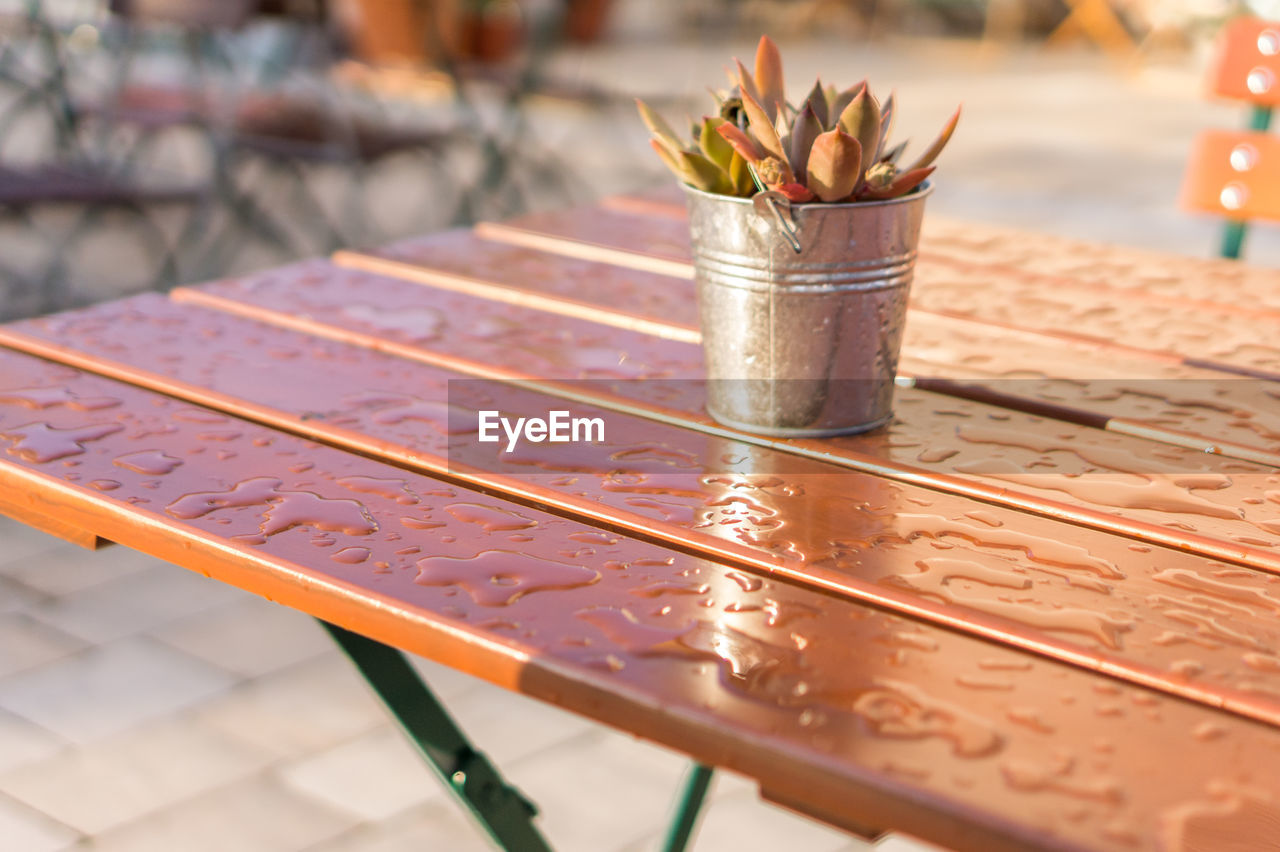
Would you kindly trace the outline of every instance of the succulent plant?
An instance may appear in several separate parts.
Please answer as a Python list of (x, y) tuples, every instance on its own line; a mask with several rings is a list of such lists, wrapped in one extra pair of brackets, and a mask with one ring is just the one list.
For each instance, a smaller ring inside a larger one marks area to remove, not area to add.
[(729, 92), (713, 93), (719, 106), (719, 112), (692, 125), (692, 143), (683, 143), (672, 127), (643, 101), (636, 101), (642, 119), (653, 135), (649, 142), (666, 165), (681, 181), (706, 192), (747, 198), (762, 189), (775, 190), (794, 202), (845, 202), (892, 199), (914, 191), (935, 169), (933, 162), (951, 138), (961, 113), (958, 108), (935, 141), (906, 168), (898, 165), (906, 144), (889, 145), (889, 137), (897, 110), (893, 93), (882, 104), (871, 93), (865, 81), (842, 91), (817, 81), (798, 107), (786, 101), (781, 58), (777, 47), (767, 35), (762, 37), (756, 52), (754, 74), (736, 60)]

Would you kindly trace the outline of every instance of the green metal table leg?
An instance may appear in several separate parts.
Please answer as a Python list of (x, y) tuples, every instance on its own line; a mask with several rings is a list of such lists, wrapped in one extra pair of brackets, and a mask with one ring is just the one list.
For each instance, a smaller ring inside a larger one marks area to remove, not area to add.
[(663, 848), (665, 852), (683, 852), (694, 832), (701, 808), (713, 776), (713, 769), (701, 764), (694, 764), (686, 780), (675, 818), (669, 828)]
[(418, 750), (501, 848), (510, 852), (548, 852), (552, 849), (532, 822), (537, 810), (519, 791), (507, 784), (484, 755), (473, 748), (463, 733), (402, 654), (397, 650), (329, 623), (320, 621), (387, 707)]
[[(1231, 259), (1240, 259), (1247, 230), (1247, 224), (1242, 221), (1228, 221), (1224, 227), (1223, 235), (1219, 253), (1221, 257)], [(1248, 130), (1259, 132), (1266, 132), (1271, 126), (1273, 111), (1271, 107), (1262, 105), (1255, 105), (1251, 108), (1248, 124)]]
[(1228, 221), (1224, 226), (1219, 253), (1221, 257), (1234, 260), (1240, 258), (1244, 241), (1247, 231), (1247, 227), (1244, 221)]

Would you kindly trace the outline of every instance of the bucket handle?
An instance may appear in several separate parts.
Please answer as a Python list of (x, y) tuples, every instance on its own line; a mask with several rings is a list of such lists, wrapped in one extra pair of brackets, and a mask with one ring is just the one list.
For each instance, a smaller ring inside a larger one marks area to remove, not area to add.
[(802, 248), (797, 235), (797, 228), (792, 215), (790, 200), (780, 192), (774, 191), (760, 191), (752, 197), (753, 206), (758, 214), (765, 215), (766, 210), (771, 214), (785, 238), (797, 254), (801, 252)]

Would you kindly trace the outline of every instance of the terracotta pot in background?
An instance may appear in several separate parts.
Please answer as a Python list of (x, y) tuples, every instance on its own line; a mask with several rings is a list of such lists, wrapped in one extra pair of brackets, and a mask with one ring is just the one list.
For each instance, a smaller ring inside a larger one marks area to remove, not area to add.
[(568, 0), (565, 22), (565, 35), (574, 42), (585, 44), (598, 41), (604, 32), (613, 0)]

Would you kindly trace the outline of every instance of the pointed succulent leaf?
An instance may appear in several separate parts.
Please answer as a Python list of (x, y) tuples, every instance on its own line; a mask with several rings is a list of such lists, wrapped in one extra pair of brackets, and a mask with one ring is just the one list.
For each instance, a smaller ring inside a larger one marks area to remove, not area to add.
[(876, 161), (883, 158), (896, 118), (896, 93), (891, 91), (890, 95), (881, 105), (881, 126), (878, 145), (876, 151)]
[(717, 127), (726, 123), (725, 119), (718, 117), (705, 117), (700, 126), (697, 136), (701, 153), (723, 170), (728, 172), (731, 159), (734, 153), (734, 149), (725, 138), (715, 131)]
[[(774, 123), (775, 131), (781, 139), (785, 140), (790, 135), (792, 122), (788, 120), (785, 114), (785, 106), (778, 111)], [(787, 148), (784, 140), (784, 150)]]
[(961, 108), (957, 108), (956, 112), (951, 117), (939, 135), (929, 147), (910, 167), (907, 171), (913, 171), (927, 167), (931, 165), (949, 141), (954, 132), (961, 113)]
[(651, 144), (669, 169), (682, 181), (704, 191), (727, 195), (732, 188), (727, 173), (699, 153), (680, 151), (672, 154), (656, 139), (651, 139)]
[(858, 197), (872, 200), (882, 200), (895, 198), (906, 194), (925, 181), (935, 170), (935, 165), (926, 168), (910, 170), (898, 174), (888, 186), (882, 189), (873, 189), (867, 186)]
[(758, 89), (751, 74), (742, 64), (739, 60), (735, 59), (735, 63), (737, 75), (737, 83), (740, 95), (749, 95), (758, 102), (760, 98)]
[(672, 151), (656, 137), (650, 138), (650, 144), (664, 164), (677, 178), (688, 183), (688, 177), (685, 172), (685, 168), (678, 158), (679, 151)]
[(655, 111), (641, 100), (636, 98), (637, 107), (641, 117), (647, 128), (669, 148), (673, 151), (683, 150), (684, 146), (680, 141), (674, 129)]
[(808, 202), (814, 200), (815, 196), (813, 192), (801, 184), (792, 182), (778, 185), (770, 188), (776, 191), (780, 192), (792, 202), (801, 203)]
[(817, 136), (812, 146), (807, 163), (807, 186), (821, 201), (836, 202), (852, 194), (862, 177), (861, 163), (862, 159), (861, 145), (855, 137), (846, 133), (840, 126)]
[(788, 146), (790, 163), (798, 181), (807, 185), (807, 164), (814, 142), (823, 131), (823, 127), (811, 102), (807, 102), (795, 123)]
[(764, 152), (756, 142), (741, 129), (726, 121), (715, 128), (716, 132), (721, 136), (749, 163), (757, 163), (765, 156)]
[(830, 99), (829, 122), (833, 127), (848, 106), (860, 92), (865, 90), (867, 85), (865, 80), (856, 85), (840, 92)]
[(679, 159), (690, 178), (688, 182), (694, 186), (707, 192), (719, 194), (730, 194), (732, 189), (727, 171), (721, 168), (701, 154), (687, 151), (680, 153)]
[[(820, 79), (816, 82), (804, 101), (813, 111), (823, 129), (827, 129), (828, 115), (828, 103)], [(802, 105), (801, 113), (804, 107)]]
[(880, 109), (875, 99), (864, 86), (840, 115), (838, 126), (850, 135), (855, 137), (860, 144), (862, 156), (862, 173), (875, 162), (875, 155), (879, 145), (881, 119)]
[(744, 91), (743, 96), (743, 107), (749, 123), (749, 128), (752, 135), (766, 152), (780, 159), (786, 160), (786, 153), (782, 147), (779, 135), (770, 118), (758, 101), (749, 94)]
[(776, 118), (779, 113), (783, 112), (782, 106), (785, 102), (785, 90), (781, 57), (776, 44), (765, 34), (760, 38), (755, 57), (755, 69), (754, 80), (758, 94), (758, 100), (772, 118)]
[(748, 197), (754, 194), (757, 190), (747, 161), (735, 149), (728, 170), (729, 179), (733, 187), (733, 194), (742, 197)]
[(882, 153), (880, 161), (885, 163), (896, 164), (898, 160), (908, 144), (908, 140), (905, 140), (897, 144)]

